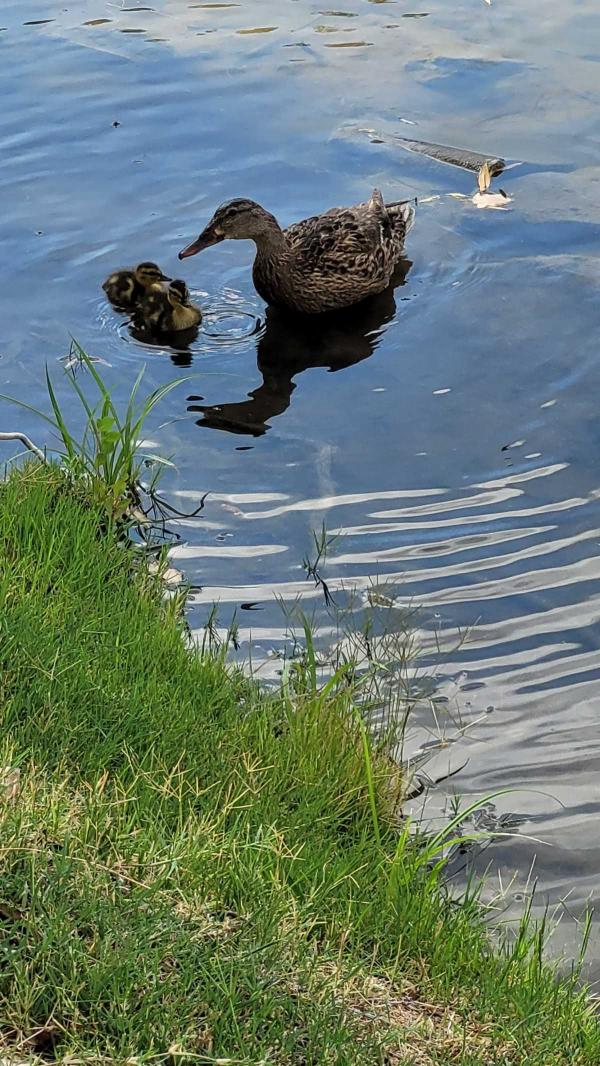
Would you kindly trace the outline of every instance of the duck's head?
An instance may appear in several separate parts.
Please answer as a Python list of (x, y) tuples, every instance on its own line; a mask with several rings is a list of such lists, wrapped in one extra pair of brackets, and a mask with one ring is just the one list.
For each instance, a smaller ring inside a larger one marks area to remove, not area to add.
[(168, 289), (168, 299), (172, 305), (180, 306), (188, 304), (190, 295), (186, 282), (180, 279), (175, 279), (170, 282)]
[(164, 274), (156, 263), (147, 261), (141, 263), (136, 267), (134, 272), (136, 280), (145, 288), (149, 289), (155, 286), (160, 286), (163, 282), (172, 280)]
[(194, 255), (208, 247), (218, 243), (225, 239), (256, 239), (278, 226), (274, 217), (254, 201), (246, 199), (234, 199), (225, 203), (218, 208), (208, 224), (195, 241), (178, 253), (180, 260)]

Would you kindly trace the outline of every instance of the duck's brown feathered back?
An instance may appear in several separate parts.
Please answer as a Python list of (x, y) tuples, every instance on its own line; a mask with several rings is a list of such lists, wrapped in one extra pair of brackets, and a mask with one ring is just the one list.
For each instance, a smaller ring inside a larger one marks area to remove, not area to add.
[(263, 255), (259, 244), (254, 267), (254, 280), (258, 291), (268, 302), (283, 305), (302, 312), (317, 313), (347, 306), (385, 290), (403, 253), (405, 235), (413, 221), (414, 209), (407, 201), (386, 205), (378, 189), (374, 191), (370, 200), (352, 207), (336, 208), (294, 224), (284, 231), (286, 252), (273, 255), (267, 250)]

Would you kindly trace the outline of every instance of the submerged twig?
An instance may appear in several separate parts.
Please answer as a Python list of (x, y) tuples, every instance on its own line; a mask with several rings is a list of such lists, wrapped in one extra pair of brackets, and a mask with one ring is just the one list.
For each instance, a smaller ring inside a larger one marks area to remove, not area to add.
[(12, 431), (10, 432), (0, 432), (0, 440), (4, 441), (13, 440), (18, 440), (37, 456), (42, 462), (47, 463), (47, 458), (44, 452), (32, 442), (30, 438), (24, 433), (17, 431)]
[[(140, 493), (140, 499), (136, 505), (128, 509), (127, 515), (138, 528), (146, 544), (146, 549), (152, 551), (156, 550), (157, 545), (147, 536), (145, 530), (150, 530), (152, 538), (159, 535), (165, 540), (180, 542), (182, 538), (180, 533), (175, 530), (168, 528), (167, 524), (170, 520), (174, 521), (190, 519), (198, 517), (204, 509), (205, 501), (210, 492), (203, 493), (199, 506), (191, 512), (185, 512), (178, 509), (159, 496), (152, 486), (148, 487), (139, 482), (137, 486)], [(142, 501), (142, 493), (147, 499), (147, 506)]]
[(152, 503), (158, 512), (164, 514), (166, 511), (174, 517), (184, 519), (190, 519), (198, 516), (204, 508), (206, 498), (210, 494), (207, 490), (202, 496), (200, 504), (196, 509), (191, 512), (184, 512), (176, 508), (171, 504), (161, 498), (155, 493), (151, 491), (149, 494)]

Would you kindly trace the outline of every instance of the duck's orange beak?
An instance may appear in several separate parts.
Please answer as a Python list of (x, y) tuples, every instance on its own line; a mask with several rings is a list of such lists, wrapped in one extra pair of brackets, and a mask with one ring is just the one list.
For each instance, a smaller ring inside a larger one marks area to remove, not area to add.
[(208, 247), (220, 242), (224, 239), (223, 235), (217, 231), (210, 223), (198, 237), (198, 238), (181, 251), (179, 252), (178, 257), (181, 260), (192, 256)]

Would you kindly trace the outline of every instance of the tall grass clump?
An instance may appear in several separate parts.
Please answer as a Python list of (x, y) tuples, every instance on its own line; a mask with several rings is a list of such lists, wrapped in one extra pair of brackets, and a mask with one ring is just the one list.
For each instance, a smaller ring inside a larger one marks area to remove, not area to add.
[(83, 430), (76, 432), (69, 427), (65, 406), (60, 404), (47, 367), (46, 384), (52, 413), (48, 414), (19, 399), (5, 396), (0, 397), (35, 414), (51, 427), (54, 435), (60, 443), (55, 453), (76, 480), (82, 480), (92, 500), (101, 504), (112, 517), (121, 517), (131, 504), (138, 502), (140, 478), (144, 462), (149, 458), (160, 466), (169, 465), (167, 460), (155, 455), (150, 456), (139, 454), (144, 423), (158, 403), (181, 382), (176, 380), (161, 386), (141, 400), (138, 395), (144, 372), (142, 367), (133, 385), (123, 414), (119, 413), (110, 391), (90, 358), (79, 344), (73, 340), (71, 358), (87, 371), (94, 395), (90, 399), (74, 374), (65, 372), (65, 378), (79, 403), (79, 416), (83, 415)]
[(345, 1064), (591, 1066), (600, 1062), (600, 1030), (575, 974), (559, 979), (543, 962), (544, 931), (525, 920), (516, 939), (492, 950), (476, 893), (468, 892), (460, 904), (445, 892), (440, 849), (458, 833), (458, 821), (444, 835), (422, 839), (399, 816), (395, 773), (365, 730), (359, 674), (347, 663), (322, 682), (308, 626), (304, 660), (285, 670), (279, 690), (266, 692), (226, 663), (225, 652), (191, 647), (178, 613), (115, 536), (87, 465), (78, 483), (70, 466), (35, 463), (14, 470), (0, 486), (0, 1049), (7, 1060), (21, 1062), (207, 1063), (290, 1066)]

